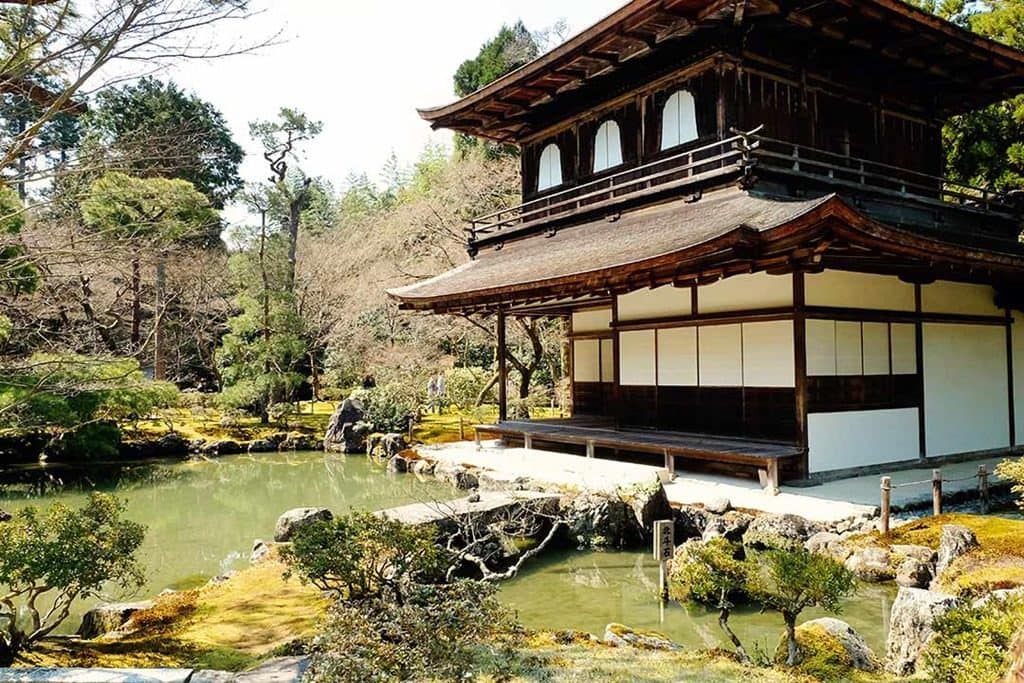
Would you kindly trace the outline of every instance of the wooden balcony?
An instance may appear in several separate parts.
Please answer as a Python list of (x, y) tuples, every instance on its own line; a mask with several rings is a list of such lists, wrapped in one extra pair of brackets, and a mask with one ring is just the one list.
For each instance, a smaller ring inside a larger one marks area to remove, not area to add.
[(614, 210), (641, 204), (657, 196), (695, 194), (704, 188), (723, 185), (741, 178), (764, 175), (780, 179), (787, 186), (813, 192), (835, 191), (846, 195), (863, 196), (925, 208), (936, 208), (970, 213), (997, 219), (1012, 229), (1019, 229), (1022, 216), (1021, 203), (1008, 195), (951, 180), (877, 162), (804, 146), (763, 136), (760, 127), (638, 166), (629, 168), (505, 209), (473, 219), (465, 232), (471, 254), (480, 246), (497, 243), (517, 235), (554, 226), (579, 215), (600, 212), (611, 214)]

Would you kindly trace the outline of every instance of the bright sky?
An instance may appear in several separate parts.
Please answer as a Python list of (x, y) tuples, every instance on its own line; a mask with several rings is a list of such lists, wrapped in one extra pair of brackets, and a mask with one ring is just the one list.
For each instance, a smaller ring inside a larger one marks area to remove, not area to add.
[[(531, 31), (545, 28), (564, 18), (573, 35), (621, 6), (625, 0), (452, 0), (378, 2), (373, 0), (253, 0), (253, 9), (264, 9), (262, 14), (237, 26), (249, 36), (271, 36), (280, 28), (283, 42), (252, 54), (218, 60), (209, 64), (193, 62), (174, 67), (165, 75), (213, 103), (226, 117), (237, 139), (249, 153), (242, 173), (246, 180), (259, 180), (268, 175), (256, 148), (248, 138), (248, 121), (273, 117), (281, 106), (291, 106), (324, 123), (324, 133), (309, 149), (303, 167), (310, 174), (324, 176), (340, 188), (350, 172), (366, 172), (373, 181), (393, 151), (404, 166), (413, 163), (429, 141), (447, 142), (448, 135), (433, 132), (416, 114), (416, 108), (444, 104), (453, 100), (452, 75), (462, 61), (476, 54), (481, 44), (505, 24), (521, 19)], [(231, 41), (228, 32), (217, 40)]]

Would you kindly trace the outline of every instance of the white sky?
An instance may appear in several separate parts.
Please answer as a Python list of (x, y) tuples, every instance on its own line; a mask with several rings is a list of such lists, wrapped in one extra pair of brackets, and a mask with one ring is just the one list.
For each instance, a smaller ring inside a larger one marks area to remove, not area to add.
[[(475, 56), (481, 44), (496, 33), (502, 24), (522, 19), (530, 30), (539, 30), (565, 18), (573, 35), (618, 8), (625, 0), (398, 0), (390, 2), (345, 0), (254, 0), (253, 9), (264, 9), (263, 14), (236, 26), (250, 36), (269, 36), (282, 29), (282, 43), (251, 54), (204, 63), (192, 62), (175, 66), (160, 77), (169, 77), (214, 104), (226, 117), (238, 142), (249, 152), (242, 173), (246, 180), (261, 180), (267, 175), (257, 148), (248, 139), (248, 121), (273, 117), (281, 106), (292, 106), (325, 123), (323, 135), (308, 148), (303, 167), (309, 174), (325, 176), (340, 189), (350, 172), (366, 172), (374, 181), (393, 150), (402, 165), (412, 164), (428, 141), (449, 141), (448, 135), (433, 132), (416, 114), (416, 108), (443, 104), (453, 100), (452, 75), (462, 60)], [(217, 39), (229, 42), (233, 37), (225, 34)]]

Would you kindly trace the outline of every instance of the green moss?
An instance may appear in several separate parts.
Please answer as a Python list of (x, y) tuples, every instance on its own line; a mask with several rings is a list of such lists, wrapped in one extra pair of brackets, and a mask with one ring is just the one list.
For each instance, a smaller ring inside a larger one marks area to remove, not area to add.
[[(834, 681), (848, 679), (853, 667), (853, 662), (840, 640), (818, 624), (798, 626), (796, 634), (797, 642), (802, 658), (795, 670), (823, 681)], [(788, 636), (784, 634), (776, 649), (773, 660), (777, 665), (784, 665), (788, 654)]]

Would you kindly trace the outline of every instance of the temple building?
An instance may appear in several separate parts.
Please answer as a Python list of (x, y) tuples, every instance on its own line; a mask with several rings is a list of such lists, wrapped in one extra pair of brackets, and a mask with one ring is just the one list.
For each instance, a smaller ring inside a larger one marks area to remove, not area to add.
[(466, 232), (471, 261), (446, 273), (390, 292), (405, 309), (487, 317), (496, 322), (502, 375), (506, 320), (515, 316), (562, 316), (570, 322), (573, 417), (562, 421), (510, 422), (501, 392), (501, 421), (488, 430), (514, 442), (581, 452), (646, 454), (682, 469), (692, 467), (759, 476), (771, 490), (781, 481), (809, 483), (845, 475), (1003, 452), (1024, 444), (1024, 254), (1021, 198), (945, 179), (941, 129), (948, 118), (1024, 92), (1024, 55), (896, 0), (635, 0), (561, 46), (452, 105), (420, 111), (431, 125), (518, 146), (522, 160), (523, 204), (475, 219)]

